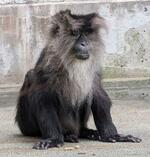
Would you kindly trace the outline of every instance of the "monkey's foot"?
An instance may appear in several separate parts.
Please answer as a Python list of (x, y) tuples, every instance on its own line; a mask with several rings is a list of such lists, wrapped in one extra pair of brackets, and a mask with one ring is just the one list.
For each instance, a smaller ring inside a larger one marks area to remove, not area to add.
[(140, 143), (142, 140), (139, 138), (135, 137), (131, 135), (125, 135), (117, 134), (119, 135), (114, 135), (110, 137), (103, 139), (101, 140), (104, 142), (113, 142), (111, 143), (120, 142), (125, 142)]
[(72, 134), (68, 135), (67, 134), (64, 138), (64, 141), (67, 142), (74, 143), (78, 143), (79, 141), (78, 142), (78, 137), (76, 135)]
[(96, 130), (86, 128), (86, 129), (81, 130), (80, 134), (80, 138), (92, 140), (99, 140), (97, 141), (101, 140), (101, 138), (99, 132)]
[(61, 147), (63, 144), (63, 142), (59, 140), (45, 139), (43, 140), (42, 140), (37, 143), (33, 146), (33, 150), (34, 149), (42, 150), (55, 147)]

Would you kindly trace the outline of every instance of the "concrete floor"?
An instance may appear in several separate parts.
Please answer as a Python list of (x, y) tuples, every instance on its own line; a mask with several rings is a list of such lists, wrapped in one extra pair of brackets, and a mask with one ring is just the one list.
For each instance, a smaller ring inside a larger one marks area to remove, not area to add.
[[(128, 156), (135, 157), (150, 157), (150, 102), (142, 101), (131, 101), (133, 100), (126, 101), (114, 100), (113, 103), (112, 113), (114, 121), (120, 133), (128, 134), (132, 134), (139, 137), (143, 139), (142, 143), (106, 143), (81, 140), (79, 144), (73, 144), (65, 143), (64, 147), (59, 148), (55, 148), (47, 150), (35, 150), (31, 149), (33, 144), (39, 139), (23, 137), (20, 133), (17, 127), (14, 122), (16, 95), (10, 94), (1, 94), (0, 99), (0, 157), (51, 157), (80, 157), (84, 156), (89, 157), (93, 156), (102, 157), (130, 157)], [(91, 117), (89, 124), (90, 127), (94, 127), (93, 121)], [(74, 148), (76, 145), (76, 149)]]

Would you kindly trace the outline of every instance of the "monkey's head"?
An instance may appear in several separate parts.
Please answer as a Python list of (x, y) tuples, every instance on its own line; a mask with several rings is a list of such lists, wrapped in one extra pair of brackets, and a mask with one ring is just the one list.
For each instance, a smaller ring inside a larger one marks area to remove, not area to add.
[(105, 28), (105, 26), (104, 19), (97, 14), (93, 13), (85, 15), (77, 15), (71, 14), (70, 10), (65, 10), (67, 11), (61, 11), (52, 17), (52, 25), (50, 31), (50, 38), (51, 36), (50, 42), (57, 46), (53, 46), (57, 53), (59, 51), (59, 55), (64, 57), (69, 56), (69, 58), (81, 60), (86, 60), (93, 56), (97, 53), (98, 49), (102, 44), (99, 33), (100, 28)]

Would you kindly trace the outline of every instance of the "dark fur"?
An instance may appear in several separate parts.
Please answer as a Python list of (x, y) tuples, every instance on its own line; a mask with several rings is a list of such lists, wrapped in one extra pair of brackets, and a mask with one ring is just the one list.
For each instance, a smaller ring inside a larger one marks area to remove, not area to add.
[[(98, 33), (101, 28), (105, 26), (103, 19), (96, 14), (80, 15), (73, 15), (68, 11), (61, 11), (53, 17), (50, 33), (47, 45), (43, 50), (35, 68), (27, 73), (22, 88), (21, 88), (17, 106), (16, 120), (23, 135), (30, 136), (39, 136), (43, 138), (43, 140), (36, 144), (33, 148), (40, 149), (44, 149), (57, 146), (62, 145), (64, 141), (69, 142), (78, 142), (78, 138), (86, 138), (95, 140), (108, 141), (112, 142), (117, 141), (125, 141), (138, 142), (139, 139), (132, 137), (129, 141), (129, 136), (122, 136), (118, 135), (116, 128), (113, 123), (110, 113), (111, 102), (109, 97), (102, 87), (100, 80), (100, 62), (99, 58), (103, 50), (103, 45)], [(90, 47), (90, 59), (84, 61), (76, 59), (72, 50), (72, 48), (76, 41), (76, 33), (84, 34), (88, 40)], [(98, 132), (87, 128), (87, 121), (92, 110)]]

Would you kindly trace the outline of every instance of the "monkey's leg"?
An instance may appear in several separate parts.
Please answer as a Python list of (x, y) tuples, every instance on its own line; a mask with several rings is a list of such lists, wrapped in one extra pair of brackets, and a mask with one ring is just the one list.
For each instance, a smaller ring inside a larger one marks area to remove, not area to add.
[(87, 128), (87, 124), (91, 111), (91, 107), (86, 101), (80, 108), (79, 112), (80, 114), (80, 133), (79, 137), (83, 139), (96, 140), (100, 140), (100, 135), (98, 131), (96, 130), (91, 129)]
[(81, 130), (80, 133), (80, 138), (92, 140), (99, 140), (97, 141), (101, 140), (100, 134), (99, 134), (98, 130), (88, 129), (89, 128), (85, 128)]
[(135, 137), (131, 135), (119, 135), (115, 126), (112, 121), (112, 120), (110, 112), (111, 103), (110, 99), (107, 94), (103, 89), (99, 89), (99, 91), (96, 91), (93, 99), (92, 108), (93, 115), (95, 123), (101, 137), (101, 141), (108, 142), (141, 142), (141, 139)]
[[(66, 142), (77, 143), (79, 142), (78, 138), (79, 130), (79, 122), (78, 117), (79, 119), (78, 113), (79, 112), (73, 109), (70, 109), (70, 113), (63, 112), (66, 114), (62, 114), (65, 116), (62, 117), (62, 121), (64, 122), (61, 123), (63, 128), (64, 137), (64, 141)], [(66, 110), (68, 110), (67, 107)]]
[(37, 122), (41, 132), (42, 136), (42, 140), (37, 143), (33, 146), (33, 149), (47, 149), (49, 148), (62, 146), (64, 141), (63, 140), (62, 129), (59, 120), (56, 110), (56, 109), (53, 105), (53, 99), (50, 99), (50, 97), (48, 93), (46, 92), (39, 92), (35, 94), (33, 99), (34, 99), (37, 104), (36, 105), (37, 109), (36, 110), (36, 116)]
[(19, 96), (17, 110), (15, 120), (16, 118), (16, 122), (17, 122), (20, 129), (23, 135), (28, 136), (40, 136), (40, 131), (34, 119), (34, 117), (32, 117), (32, 115), (29, 110), (29, 105), (27, 95), (21, 95), (23, 96)]
[(29, 89), (33, 82), (34, 78), (34, 70), (32, 69), (33, 70), (29, 70), (25, 76), (24, 82), (21, 89), (19, 94), (17, 106), (17, 110), (15, 119), (18, 124), (19, 127), (23, 135), (28, 136), (40, 136), (40, 130), (39, 130), (37, 125), (33, 117), (32, 116), (32, 112), (31, 114), (30, 109), (29, 105), (30, 107), (28, 100), (28, 93)]

